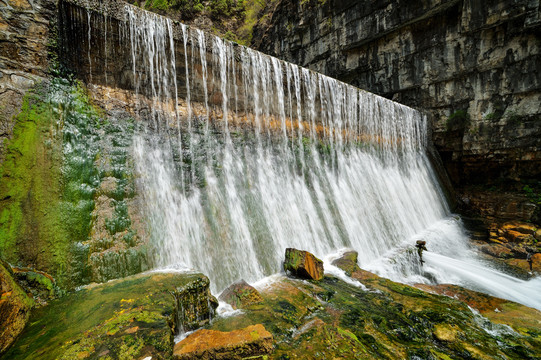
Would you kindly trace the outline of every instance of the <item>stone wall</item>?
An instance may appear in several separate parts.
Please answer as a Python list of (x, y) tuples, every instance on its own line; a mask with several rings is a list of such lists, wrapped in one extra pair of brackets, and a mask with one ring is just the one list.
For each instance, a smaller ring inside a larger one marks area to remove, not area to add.
[(477, 0), (377, 1), (331, 0), (323, 1), (282, 0), (274, 11), (270, 25), (256, 29), (254, 46), (269, 54), (323, 73), (413, 107), (425, 110), (431, 114), (434, 143), (455, 186), (461, 187), (472, 184), (495, 185), (513, 182), (518, 189), (524, 181), (541, 178), (541, 10), (538, 0), (511, 0), (481, 1)]

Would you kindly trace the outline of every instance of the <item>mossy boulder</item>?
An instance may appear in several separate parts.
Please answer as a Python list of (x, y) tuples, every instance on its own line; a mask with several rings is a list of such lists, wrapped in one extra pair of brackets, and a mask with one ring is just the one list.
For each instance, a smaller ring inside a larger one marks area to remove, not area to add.
[(226, 332), (203, 329), (191, 334), (179, 343), (175, 345), (173, 358), (177, 360), (218, 359), (238, 360), (247, 359), (264, 359), (264, 356), (272, 352), (273, 346), (273, 336), (260, 324), (255, 324), (242, 329)]
[(284, 270), (293, 276), (304, 279), (317, 280), (322, 280), (324, 272), (323, 265), (323, 261), (319, 259), (309, 252), (292, 248), (287, 248), (285, 253)]
[(360, 271), (358, 264), (358, 252), (353, 250), (345, 252), (338, 258), (333, 261), (331, 264), (341, 269), (349, 276), (358, 271)]
[(256, 304), (264, 301), (258, 291), (243, 280), (241, 280), (233, 284), (223, 291), (219, 298), (220, 301), (224, 301), (230, 305), (235, 309), (245, 307), (252, 304)]
[(4, 353), (22, 331), (27, 322), (30, 315), (30, 311), (33, 305), (33, 301), (14, 280), (10, 265), (0, 260), (0, 354)]
[[(173, 335), (184, 325), (178, 323), (185, 318), (180, 315), (179, 303), (197, 312), (199, 322), (209, 315), (216, 301), (209, 293), (209, 281), (204, 275), (193, 273), (169, 273), (161, 272), (136, 275), (102, 284), (88, 286), (74, 293), (57, 300), (51, 301), (49, 305), (38, 309), (32, 314), (30, 322), (19, 339), (6, 354), (6, 359), (63, 359), (86, 358), (121, 359), (142, 359), (149, 356), (153, 359), (170, 359), (173, 351)], [(190, 298), (186, 299), (186, 288), (190, 288)]]
[(175, 294), (177, 310), (177, 323), (181, 331), (187, 331), (196, 329), (207, 324), (214, 315), (215, 311), (218, 306), (218, 301), (210, 292), (210, 280), (205, 276), (201, 276), (196, 279), (176, 288)]

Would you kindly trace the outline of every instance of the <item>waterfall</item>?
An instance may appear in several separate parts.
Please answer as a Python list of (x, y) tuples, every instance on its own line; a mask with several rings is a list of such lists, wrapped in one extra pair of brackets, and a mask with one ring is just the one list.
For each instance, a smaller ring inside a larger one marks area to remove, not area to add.
[[(320, 257), (344, 247), (358, 249), (361, 265), (366, 264), (448, 215), (449, 211), (426, 156), (426, 120), (419, 112), (327, 77), (186, 27), (182, 27), (182, 48), (193, 50), (183, 58), (186, 89), (187, 125), (171, 129), (178, 118), (177, 100), (171, 107), (171, 96), (176, 94), (176, 72), (172, 40), (174, 36), (170, 20), (126, 5), (128, 31), (134, 70), (145, 64), (147, 80), (136, 70), (133, 76), (136, 89), (140, 89), (142, 80), (154, 101), (150, 119), (145, 120), (147, 128), (136, 137), (135, 152), (155, 247), (155, 259), (158, 266), (178, 265), (199, 270), (210, 276), (217, 290), (240, 278), (252, 281), (279, 271), (285, 248), (294, 247), (308, 250)], [(199, 112), (192, 110), (194, 88), (189, 84), (199, 84), (204, 93), (204, 101)]]
[[(121, 45), (129, 49), (129, 62), (131, 85), (137, 99), (137, 119), (140, 126), (134, 138), (133, 149), (139, 189), (144, 197), (155, 266), (194, 269), (209, 276), (215, 292), (242, 278), (250, 283), (280, 271), (285, 249), (291, 247), (307, 250), (321, 258), (345, 248), (358, 250), (360, 266), (392, 279), (410, 283), (452, 282), (487, 291), (477, 280), (452, 271), (452, 267), (465, 263), (481, 265), (471, 250), (459, 219), (452, 216), (427, 156), (427, 119), (418, 111), (335, 80), (197, 30), (126, 4), (119, 31)], [(427, 239), (429, 250), (435, 253), (422, 268), (413, 250), (415, 240)], [(521, 301), (511, 294), (495, 290), (493, 294)], [(440, 256), (460, 262), (443, 261)]]

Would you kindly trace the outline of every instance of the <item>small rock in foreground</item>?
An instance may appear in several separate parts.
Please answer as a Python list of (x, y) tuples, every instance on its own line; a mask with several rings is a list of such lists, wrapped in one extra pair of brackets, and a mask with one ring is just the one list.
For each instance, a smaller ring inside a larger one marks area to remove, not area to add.
[(238, 360), (248, 358), (255, 359), (271, 353), (273, 346), (273, 336), (260, 324), (249, 326), (243, 329), (227, 332), (203, 329), (191, 334), (179, 343), (175, 345), (173, 356), (175, 360), (218, 359)]
[(285, 253), (284, 270), (294, 276), (300, 278), (304, 279), (319, 280), (323, 279), (324, 270), (323, 267), (323, 261), (319, 259), (312, 254), (306, 251), (291, 248), (287, 248)]
[(3, 263), (0, 259), (0, 355), (8, 348), (21, 332), (25, 326), (30, 315), (30, 311), (33, 305), (33, 301), (15, 281), (9, 264)]
[(233, 307), (234, 309), (241, 308), (254, 304), (259, 303), (263, 300), (261, 296), (257, 290), (243, 280), (241, 280), (235, 283), (226, 288), (219, 297), (219, 300), (227, 303)]
[(353, 250), (342, 253), (342, 256), (336, 259), (331, 263), (342, 270), (349, 276), (356, 272), (361, 270), (358, 265), (358, 252)]

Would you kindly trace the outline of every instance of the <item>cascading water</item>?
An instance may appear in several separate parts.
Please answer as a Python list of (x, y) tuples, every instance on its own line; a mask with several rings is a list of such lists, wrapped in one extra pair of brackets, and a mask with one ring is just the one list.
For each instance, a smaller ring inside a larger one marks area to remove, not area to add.
[[(280, 271), (285, 248), (293, 247), (310, 251), (321, 257), (346, 247), (358, 250), (360, 266), (395, 280), (407, 282), (455, 282), (541, 308), (539, 304), (493, 287), (488, 290), (483, 281), (459, 269), (462, 265), (480, 266), (496, 278), (506, 276), (482, 266), (469, 249), (459, 220), (452, 217), (426, 154), (427, 138), (426, 119), (417, 111), (321, 75), (181, 25), (181, 35), (174, 40), (174, 25), (169, 19), (125, 5), (124, 41), (131, 50), (133, 87), (140, 100), (137, 111), (141, 126), (133, 142), (140, 189), (144, 193), (156, 267), (174, 266), (199, 270), (211, 278), (214, 290), (220, 290), (240, 278), (250, 282)], [(440, 254), (427, 254), (427, 264), (422, 268), (411, 248), (417, 239), (427, 239), (429, 249)], [(174, 56), (180, 45), (184, 56)], [(541, 298), (530, 288), (530, 296)]]

